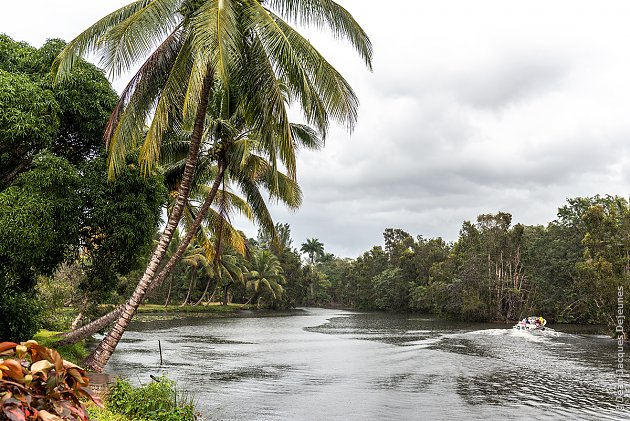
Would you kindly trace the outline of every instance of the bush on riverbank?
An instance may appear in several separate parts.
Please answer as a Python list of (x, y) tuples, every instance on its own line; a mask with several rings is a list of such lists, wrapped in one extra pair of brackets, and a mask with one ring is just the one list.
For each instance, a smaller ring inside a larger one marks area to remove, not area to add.
[(175, 382), (161, 376), (158, 380), (135, 388), (126, 380), (118, 379), (110, 389), (110, 393), (106, 403), (106, 411), (93, 406), (89, 408), (91, 416), (102, 421), (122, 421), (127, 419), (137, 421), (192, 421), (196, 419), (193, 401), (187, 396), (177, 391)]

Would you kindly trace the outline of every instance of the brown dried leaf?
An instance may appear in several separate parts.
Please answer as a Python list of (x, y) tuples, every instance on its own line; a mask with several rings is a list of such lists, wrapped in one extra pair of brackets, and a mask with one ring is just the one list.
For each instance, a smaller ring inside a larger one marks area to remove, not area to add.
[(0, 344), (0, 356), (9, 356), (14, 354), (14, 351), (15, 347), (19, 344), (12, 342), (3, 342), (1, 343)]
[(46, 373), (55, 366), (52, 363), (47, 360), (41, 360), (32, 364), (30, 368), (31, 372), (34, 373), (42, 372)]
[(11, 359), (6, 359), (1, 362), (0, 366), (0, 370), (2, 370), (4, 375), (13, 379), (21, 383), (24, 381), (24, 377), (23, 368), (17, 360)]
[(85, 387), (80, 387), (78, 390), (79, 394), (84, 396), (88, 398), (93, 401), (96, 405), (104, 409), (104, 405), (100, 397), (96, 394), (89, 388)]
[(43, 421), (63, 421), (63, 419), (59, 417), (44, 410), (40, 410), (39, 412), (38, 410), (38, 419), (40, 419)]

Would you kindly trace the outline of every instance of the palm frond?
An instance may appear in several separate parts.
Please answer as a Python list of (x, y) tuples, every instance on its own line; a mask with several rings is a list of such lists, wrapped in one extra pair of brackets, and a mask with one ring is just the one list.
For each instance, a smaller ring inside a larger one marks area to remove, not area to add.
[(59, 83), (66, 79), (74, 67), (78, 62), (79, 58), (98, 51), (100, 46), (99, 42), (102, 38), (109, 30), (144, 8), (154, 0), (138, 0), (120, 8), (101, 19), (81, 33), (73, 40), (67, 44), (53, 63), (52, 71), (55, 75), (55, 83)]
[(181, 23), (181, 15), (177, 12), (181, 6), (182, 0), (152, 0), (103, 34), (100, 38), (97, 45), (102, 57), (100, 63), (103, 68), (108, 71), (112, 77), (117, 77), (128, 70), (141, 59), (145, 58), (173, 29)]
[(320, 28), (327, 27), (331, 29), (334, 36), (348, 40), (362, 58), (369, 69), (372, 70), (372, 57), (373, 53), (371, 41), (366, 33), (347, 10), (334, 1), (330, 0), (268, 0), (266, 2), (270, 7), (289, 19), (303, 25), (310, 25)]

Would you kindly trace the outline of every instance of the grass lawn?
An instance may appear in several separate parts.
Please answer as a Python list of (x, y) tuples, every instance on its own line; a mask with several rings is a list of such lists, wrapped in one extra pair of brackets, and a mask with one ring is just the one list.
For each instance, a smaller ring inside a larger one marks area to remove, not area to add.
[[(59, 352), (62, 358), (75, 364), (80, 365), (82, 360), (86, 358), (88, 354), (84, 341), (79, 342), (74, 344), (62, 346), (53, 346)], [(41, 345), (48, 347), (53, 347), (52, 346), (56, 340), (56, 334), (62, 333), (46, 330), (41, 330), (32, 338)]]

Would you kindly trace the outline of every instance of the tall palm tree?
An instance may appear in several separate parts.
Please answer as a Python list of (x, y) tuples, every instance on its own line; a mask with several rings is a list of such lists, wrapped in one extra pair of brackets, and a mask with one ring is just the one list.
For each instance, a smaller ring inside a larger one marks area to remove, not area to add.
[[(256, 139), (256, 133), (247, 131), (247, 136), (237, 136), (238, 140), (230, 144), (230, 148), (224, 150), (231, 164), (223, 179), (224, 189), (214, 193), (224, 192), (226, 179), (246, 194), (246, 203), (235, 200), (233, 196), (229, 201), (238, 212), (260, 225), (262, 230), (272, 239), (275, 234), (272, 220), (259, 188), (267, 189), (271, 200), (282, 202), (291, 208), (297, 208), (301, 202), (301, 193), (298, 185), (287, 176), (277, 171), (272, 163), (268, 162), (270, 154), (260, 147)], [(160, 268), (160, 272), (149, 285), (149, 291), (161, 284), (175, 266), (194, 237), (201, 244), (207, 246), (211, 244), (204, 236), (206, 231), (198, 229), (204, 222), (214, 235), (222, 231), (222, 241), (241, 253), (244, 253), (244, 241), (220, 213), (209, 206), (214, 196), (210, 196), (209, 190), (215, 188), (208, 185), (215, 177), (217, 166), (209, 156), (215, 153), (211, 148), (200, 159), (200, 163), (192, 189), (193, 199), (198, 205), (188, 204), (184, 213), (184, 231), (187, 233), (183, 239), (178, 239), (178, 246), (174, 248), (167, 263)], [(169, 142), (164, 145), (166, 152), (163, 156), (170, 159), (164, 163), (167, 186), (171, 192), (171, 196), (181, 180), (184, 169), (188, 138), (180, 133), (176, 136), (169, 137)], [(125, 305), (121, 305), (107, 314), (71, 332), (64, 333), (58, 345), (74, 343), (91, 335), (109, 325), (119, 317)], [(291, 125), (297, 146), (312, 149), (319, 149), (323, 143), (315, 131), (304, 125)], [(221, 211), (226, 213), (226, 201), (221, 199)], [(218, 197), (228, 197), (225, 192)]]
[(316, 256), (322, 256), (324, 253), (324, 245), (316, 238), (306, 239), (306, 242), (301, 245), (300, 251), (308, 255), (310, 260), (311, 265), (314, 264), (314, 260)]
[(284, 291), (283, 286), (286, 282), (282, 272), (282, 268), (278, 259), (271, 251), (265, 249), (261, 249), (253, 253), (250, 262), (250, 270), (246, 277), (246, 288), (253, 294), (249, 300), (259, 304), (259, 299), (266, 296), (270, 298), (271, 302), (271, 306), (275, 307), (276, 304), (282, 296)]
[[(192, 240), (200, 232), (199, 228), (204, 221), (212, 226), (216, 236), (233, 240), (240, 237), (221, 213), (236, 207), (241, 213), (257, 222), (265, 230), (274, 232), (274, 224), (259, 188), (264, 188), (270, 193), (271, 199), (280, 200), (290, 207), (297, 207), (301, 202), (301, 192), (296, 182), (280, 172), (262, 156), (254, 154), (255, 148), (243, 148), (242, 143), (248, 143), (249, 139), (242, 139), (231, 144), (231, 148), (225, 150), (226, 154), (234, 154), (236, 158), (226, 160), (229, 164), (221, 174), (224, 189), (218, 190), (214, 184), (210, 193), (202, 185), (198, 190), (201, 195), (208, 195), (202, 205), (195, 210), (196, 214), (187, 215), (186, 222), (194, 216), (194, 221), (186, 226), (186, 234), (182, 239), (177, 250), (157, 276), (137, 298), (139, 304), (148, 288), (154, 288), (163, 281), (181, 257)], [(85, 361), (86, 366), (96, 369), (102, 363), (104, 354), (108, 360), (111, 355), (104, 346), (108, 345), (104, 339)], [(247, 200), (240, 202), (237, 196), (226, 191), (225, 186), (226, 181), (236, 184)], [(213, 196), (217, 199), (218, 211), (211, 208)], [(129, 324), (122, 318), (118, 318), (117, 325), (124, 323), (124, 329)], [(219, 171), (216, 166), (208, 169), (211, 173)], [(113, 330), (106, 335), (106, 339), (117, 332)], [(116, 343), (121, 337), (115, 337)]]
[[(336, 36), (347, 39), (370, 67), (371, 63), (371, 44), (366, 34), (347, 11), (332, 0), (270, 0), (263, 3), (258, 0), (137, 0), (99, 20), (68, 44), (55, 62), (58, 81), (67, 76), (79, 55), (96, 52), (106, 70), (115, 76), (127, 70), (144, 57), (149, 56), (123, 92), (106, 129), (105, 138), (109, 152), (110, 176), (114, 176), (124, 163), (127, 150), (140, 146), (140, 163), (145, 171), (151, 171), (158, 159), (162, 138), (173, 122), (194, 121), (184, 175), (179, 186), (177, 199), (160, 240), (138, 285), (116, 324), (96, 350), (90, 368), (100, 372), (116, 346), (156, 273), (181, 217), (189, 195), (200, 150), (210, 100), (219, 94), (223, 107), (229, 107), (233, 92), (246, 111), (244, 115), (249, 124), (262, 132), (286, 167), (290, 177), (295, 177), (295, 159), (292, 132), (289, 125), (282, 86), (286, 86), (291, 100), (299, 103), (306, 119), (325, 135), (331, 117), (351, 128), (356, 120), (357, 99), (349, 85), (309, 42), (293, 29), (281, 16), (301, 23), (328, 26)], [(213, 190), (216, 194), (225, 166), (220, 164)], [(146, 136), (142, 136), (145, 123), (150, 117), (151, 123)]]

